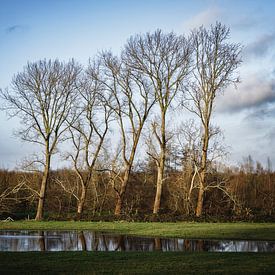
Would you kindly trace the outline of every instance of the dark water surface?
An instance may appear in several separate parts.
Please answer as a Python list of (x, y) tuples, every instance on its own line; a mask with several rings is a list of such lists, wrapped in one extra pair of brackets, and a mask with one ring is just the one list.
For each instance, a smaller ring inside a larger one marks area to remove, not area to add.
[(36, 251), (124, 251), (180, 251), (185, 252), (189, 251), (196, 252), (202, 251), (217, 252), (275, 252), (275, 242), (263, 241), (228, 240), (194, 240), (179, 238), (161, 238), (143, 237), (119, 235), (115, 234), (89, 231), (33, 231), (25, 230), (9, 231), (0, 230), (0, 251), (15, 251), (19, 252)]

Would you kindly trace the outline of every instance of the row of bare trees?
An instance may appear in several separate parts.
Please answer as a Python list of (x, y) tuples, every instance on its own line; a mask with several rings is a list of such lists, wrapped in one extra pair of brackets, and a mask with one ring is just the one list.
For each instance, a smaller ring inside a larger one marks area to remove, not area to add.
[[(120, 215), (123, 209), (131, 175), (138, 160), (146, 152), (157, 168), (156, 185), (153, 213), (158, 215), (161, 205), (163, 187), (166, 182), (168, 154), (174, 140), (175, 132), (170, 134), (167, 129), (167, 122), (174, 106), (181, 115), (186, 109), (197, 116), (196, 124), (190, 128), (198, 138), (192, 141), (192, 148), (183, 138), (184, 154), (189, 153), (189, 161), (191, 166), (190, 195), (196, 182), (199, 187), (197, 198), (196, 215), (201, 216), (203, 209), (203, 198), (209, 184), (207, 177), (210, 168), (209, 151), (211, 139), (220, 131), (213, 127), (211, 121), (215, 99), (229, 84), (238, 82), (236, 71), (241, 61), (240, 56), (241, 46), (237, 44), (229, 42), (229, 29), (220, 22), (208, 29), (202, 27), (192, 31), (189, 37), (172, 33), (164, 33), (160, 30), (142, 35), (135, 35), (130, 38), (118, 56), (110, 52), (103, 52), (89, 62), (87, 69), (73, 61), (65, 62), (46, 60), (30, 63), (13, 78), (11, 86), (0, 94), (5, 103), (4, 109), (11, 116), (21, 118), (22, 128), (17, 132), (23, 140), (36, 144), (38, 153), (36, 158), (26, 166), (30, 169), (38, 169), (42, 174), (40, 187), (35, 192), (38, 197), (36, 220), (42, 219), (50, 173), (52, 157), (60, 148), (62, 141), (65, 145), (62, 150), (63, 157), (70, 160), (78, 179), (78, 187), (80, 191), (76, 194), (61, 181), (58, 182), (65, 191), (73, 193), (77, 201), (77, 212), (80, 219), (86, 201), (87, 189), (91, 186), (97, 191), (96, 175), (101, 172), (110, 183), (116, 195), (115, 215)], [(142, 137), (146, 135), (144, 130), (147, 130), (147, 148), (141, 148)]]
[[(275, 198), (275, 174), (270, 168), (263, 168), (262, 164), (258, 162), (253, 165), (245, 160), (239, 167), (230, 168), (217, 163), (213, 163), (211, 169), (207, 174), (208, 187), (205, 191), (202, 217), (226, 220), (236, 219), (241, 220), (274, 220), (275, 216), (274, 206)], [(199, 182), (194, 179), (192, 189), (190, 184), (193, 176), (193, 172), (186, 159), (182, 167), (178, 166), (176, 171), (174, 165), (166, 167), (166, 178), (161, 201), (160, 216), (151, 216), (155, 194), (155, 184), (157, 177), (157, 168), (153, 159), (149, 160), (140, 165), (138, 170), (132, 171), (128, 185), (130, 192), (126, 192), (124, 198), (124, 206), (120, 218), (132, 220), (147, 220), (155, 219), (168, 220), (193, 218), (196, 211)], [(34, 217), (37, 204), (37, 198), (33, 192), (40, 186), (42, 174), (38, 172), (29, 172), (0, 170), (0, 217), (5, 219), (10, 216), (15, 219), (21, 218)], [(54, 219), (66, 219), (79, 218), (77, 210), (81, 193), (81, 182), (79, 177), (73, 169), (51, 170), (48, 186), (44, 217)], [(91, 184), (87, 186), (85, 205), (81, 219), (107, 220), (114, 219), (113, 215), (117, 199), (111, 181), (111, 175), (107, 172), (94, 172)], [(171, 158), (169, 154), (166, 158)]]

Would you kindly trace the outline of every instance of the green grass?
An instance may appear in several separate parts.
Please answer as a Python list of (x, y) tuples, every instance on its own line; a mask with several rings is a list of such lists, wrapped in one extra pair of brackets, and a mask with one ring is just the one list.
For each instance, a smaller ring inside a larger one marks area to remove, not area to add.
[(131, 252), (127, 253), (119, 252), (114, 253), (110, 252), (53, 252), (39, 253), (35, 252), (27, 253), (6, 253), (2, 252), (0, 255), (0, 270), (1, 274), (18, 274), (41, 273), (49, 273), (56, 274), (60, 273), (67, 274), (83, 273), (90, 274), (179, 274), (207, 274), (211, 273), (230, 274), (262, 274), (266, 273), (275, 274), (275, 254), (267, 253), (255, 254), (257, 253), (202, 253), (154, 252), (135, 253)]
[[(72, 274), (78, 273), (93, 274), (190, 274), (207, 274), (211, 273), (226, 274), (262, 274), (266, 273), (275, 274), (275, 253), (233, 253), (187, 252), (21, 252), (0, 252), (0, 274), (28, 274), (33, 273)], [(275, 223), (196, 223), (188, 222), (166, 223), (92, 222), (58, 222), (52, 221), (46, 222), (24, 221), (16, 222), (0, 222), (0, 230), (9, 229), (52, 230), (95, 230), (126, 234), (162, 237), (178, 237), (198, 239), (230, 239), (275, 240)]]
[(40, 222), (30, 221), (17, 221), (15, 222), (0, 222), (0, 229), (21, 229), (44, 230), (88, 230), (107, 231), (124, 234), (145, 236), (164, 237), (175, 237), (203, 239), (223, 239), (266, 240), (275, 240), (275, 223), (203, 223), (187, 222), (165, 223), (153, 223), (131, 222), (83, 222), (63, 221), (65, 222), (55, 221)]

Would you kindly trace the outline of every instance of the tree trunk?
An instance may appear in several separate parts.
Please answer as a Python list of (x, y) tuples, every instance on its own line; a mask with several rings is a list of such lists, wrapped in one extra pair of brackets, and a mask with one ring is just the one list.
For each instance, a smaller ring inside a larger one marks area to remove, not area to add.
[(81, 195), (78, 203), (77, 210), (77, 219), (80, 220), (82, 216), (84, 205), (86, 198), (87, 188), (87, 184), (85, 185), (83, 185), (81, 191)]
[(121, 194), (117, 194), (117, 198), (116, 202), (114, 215), (116, 216), (120, 216), (121, 215), (122, 205), (122, 199), (120, 195)]
[(49, 153), (46, 153), (46, 163), (43, 174), (40, 190), (37, 209), (35, 220), (37, 221), (41, 221), (43, 218), (44, 211), (44, 207), (46, 192), (47, 185), (49, 176), (50, 164), (50, 157)]
[(117, 216), (121, 215), (122, 209), (123, 207), (125, 194), (129, 179), (131, 168), (131, 166), (129, 166), (125, 171), (119, 194), (117, 194), (117, 199), (115, 209), (115, 216)]
[(158, 169), (157, 180), (157, 186), (155, 198), (153, 212), (153, 214), (158, 214), (160, 209), (161, 197), (162, 193), (162, 189), (164, 178), (164, 166), (165, 158), (163, 157), (161, 157), (160, 162)]
[(158, 161), (158, 167), (157, 182), (157, 186), (154, 204), (153, 213), (154, 214), (158, 214), (160, 209), (160, 205), (161, 199), (162, 189), (164, 178), (165, 161), (166, 151), (166, 133), (165, 116), (165, 112), (162, 112), (161, 129), (161, 137), (159, 141), (160, 149), (161, 150), (160, 154), (160, 158)]
[(201, 169), (199, 173), (200, 179), (200, 185), (199, 189), (198, 196), (196, 211), (196, 216), (199, 217), (201, 216), (203, 209), (204, 196), (204, 192), (206, 184), (206, 180), (207, 160), (207, 156), (209, 140), (209, 131), (208, 127), (205, 127), (205, 131), (203, 141), (203, 146), (201, 162)]
[(196, 211), (196, 216), (199, 217), (201, 216), (203, 207), (203, 202), (204, 196), (203, 198), (204, 194), (204, 188), (203, 190), (202, 186), (200, 186), (198, 194), (198, 197)]

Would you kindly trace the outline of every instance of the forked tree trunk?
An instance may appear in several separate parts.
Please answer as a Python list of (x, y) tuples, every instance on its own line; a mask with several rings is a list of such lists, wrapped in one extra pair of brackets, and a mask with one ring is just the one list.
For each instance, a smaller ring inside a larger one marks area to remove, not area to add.
[(46, 158), (46, 163), (43, 174), (40, 190), (37, 209), (35, 220), (37, 221), (41, 221), (43, 219), (44, 209), (45, 200), (46, 194), (46, 190), (49, 176), (50, 166), (50, 157), (49, 153), (47, 153)]

